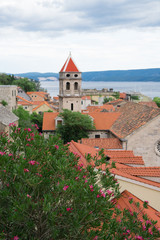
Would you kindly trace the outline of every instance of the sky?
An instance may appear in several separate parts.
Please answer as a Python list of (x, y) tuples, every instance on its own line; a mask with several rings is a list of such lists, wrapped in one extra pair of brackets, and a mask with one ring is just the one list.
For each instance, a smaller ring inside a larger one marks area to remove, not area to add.
[(10, 73), (39, 72), (59, 72), (67, 58), (70, 51), (77, 66), (82, 72), (89, 71), (118, 70), (156, 68), (160, 68), (160, 0), (64, 0), (0, 0), (0, 72)]

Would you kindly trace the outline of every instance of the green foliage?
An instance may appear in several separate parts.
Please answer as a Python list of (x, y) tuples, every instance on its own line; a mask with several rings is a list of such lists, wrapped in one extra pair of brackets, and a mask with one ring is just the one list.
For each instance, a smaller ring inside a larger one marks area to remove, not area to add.
[(36, 91), (37, 90), (36, 87), (36, 83), (34, 81), (30, 81), (26, 78), (22, 79), (16, 79), (13, 81), (13, 85), (16, 85), (22, 88), (25, 92)]
[(114, 92), (112, 96), (116, 98), (117, 99), (121, 98), (120, 97), (120, 93), (118, 92)]
[(104, 104), (113, 100), (113, 98), (111, 97), (107, 98), (109, 97), (105, 97), (103, 101), (103, 105)]
[(4, 100), (2, 100), (1, 103), (3, 106), (7, 106), (9, 104)]
[(80, 112), (73, 112), (66, 109), (59, 115), (63, 118), (64, 122), (64, 124), (63, 125), (59, 125), (57, 129), (57, 133), (59, 133), (64, 141), (64, 143), (70, 142), (72, 140), (77, 141), (82, 138), (87, 138), (88, 136), (88, 130), (90, 130), (94, 129), (93, 123), (91, 119), (88, 115), (81, 114)]
[(131, 95), (131, 99), (134, 100), (139, 100), (141, 98), (139, 96)]
[(31, 127), (32, 124), (37, 124), (37, 125), (39, 129), (40, 132), (42, 130), (43, 114), (38, 114), (35, 112), (34, 111), (31, 115), (28, 111), (24, 110), (22, 106), (19, 106), (18, 109), (14, 110), (13, 111), (15, 115), (19, 117), (19, 127), (23, 128), (26, 127)]
[[(68, 146), (64, 146), (60, 140), (59, 136), (53, 136), (47, 140), (35, 130), (30, 128), (21, 129), (17, 128), (13, 125), (11, 134), (12, 140), (9, 140), (5, 134), (0, 134), (0, 172), (1, 176), (0, 197), (0, 239), (15, 240), (19, 239), (28, 240), (49, 240), (53, 239), (64, 240), (79, 240), (83, 239), (87, 240), (106, 239), (112, 240), (131, 239), (157, 239), (160, 235), (153, 222), (149, 221), (146, 216), (143, 224), (137, 218), (138, 214), (125, 209), (123, 212), (116, 207), (113, 197), (117, 198), (119, 195), (119, 186), (114, 177), (107, 168), (105, 173), (102, 174), (99, 169), (97, 172), (90, 166), (85, 169), (82, 165), (78, 164), (79, 156), (75, 153), (68, 152)], [(100, 165), (100, 156), (101, 162), (105, 162), (105, 156), (102, 150), (95, 161), (95, 165)], [(96, 183), (98, 178), (101, 184)]]
[(21, 87), (25, 92), (30, 91), (38, 91), (40, 88), (40, 84), (37, 80), (37, 82), (33, 80), (28, 80), (28, 78), (15, 79), (14, 76), (15, 75), (0, 74), (0, 85), (15, 85)]
[(160, 106), (160, 97), (154, 97), (153, 100), (157, 105), (159, 108)]

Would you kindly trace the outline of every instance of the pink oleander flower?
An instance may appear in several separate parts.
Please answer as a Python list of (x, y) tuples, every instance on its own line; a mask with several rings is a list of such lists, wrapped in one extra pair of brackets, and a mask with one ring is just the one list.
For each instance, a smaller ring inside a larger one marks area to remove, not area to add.
[(8, 156), (13, 156), (13, 154), (11, 153), (9, 153)]
[(98, 240), (98, 236), (95, 236), (93, 240)]
[(146, 224), (150, 224), (151, 226), (151, 221), (150, 220), (146, 220)]
[(149, 202), (146, 200), (143, 202), (148, 204)]
[(93, 193), (93, 185), (89, 185), (91, 193), (92, 191)]
[(27, 196), (28, 198), (32, 198), (31, 197), (28, 193)]
[(9, 183), (5, 185), (7, 186), (8, 187), (9, 187)]
[(27, 141), (31, 141), (31, 139), (27, 139)]
[(152, 236), (153, 233), (151, 229), (150, 227), (148, 230), (148, 231)]
[(146, 226), (142, 226), (143, 230), (146, 230)]
[(64, 192), (65, 191), (70, 187), (67, 185), (65, 185), (63, 188)]
[(55, 147), (58, 151), (59, 147), (58, 144), (57, 146), (56, 144)]
[(14, 123), (9, 123), (9, 126), (15, 126), (17, 125), (13, 122)]
[(130, 234), (130, 230), (129, 229), (125, 232), (128, 234)]
[(3, 172), (6, 172), (6, 170), (3, 170)]
[(107, 196), (103, 193), (100, 195), (105, 198)]
[(100, 198), (100, 195), (98, 193), (97, 198)]
[(42, 136), (42, 133), (39, 133), (40, 136)]
[(131, 197), (129, 197), (129, 201), (133, 200), (133, 198)]
[(84, 175), (83, 178), (86, 178), (88, 176)]
[(37, 176), (42, 177), (42, 174), (36, 173)]
[(30, 165), (35, 165), (36, 163), (37, 162), (32, 160), (30, 161), (29, 162)]
[(75, 180), (78, 180), (79, 178), (80, 177), (75, 177)]
[(110, 195), (111, 193), (112, 195), (112, 191), (108, 190), (105, 191)]
[(74, 209), (71, 208), (66, 208), (67, 211), (70, 212)]
[(30, 146), (30, 144), (26, 144), (26, 146)]
[(33, 137), (34, 137), (34, 133), (30, 133), (30, 136)]
[(134, 237), (136, 238), (134, 239), (143, 240), (143, 237), (139, 235)]
[(14, 236), (14, 240), (18, 240), (20, 238), (18, 236)]
[(28, 132), (31, 132), (31, 130), (32, 129), (28, 128)]
[(24, 169), (24, 172), (29, 172), (29, 170), (28, 169)]
[(85, 182), (86, 183), (89, 181), (86, 179)]

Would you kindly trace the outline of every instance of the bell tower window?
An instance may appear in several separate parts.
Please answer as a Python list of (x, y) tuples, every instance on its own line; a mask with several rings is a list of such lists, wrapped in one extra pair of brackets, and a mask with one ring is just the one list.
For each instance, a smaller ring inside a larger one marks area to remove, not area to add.
[(68, 81), (66, 84), (66, 90), (70, 90), (70, 83)]
[(78, 83), (76, 81), (74, 84), (74, 90), (78, 90)]

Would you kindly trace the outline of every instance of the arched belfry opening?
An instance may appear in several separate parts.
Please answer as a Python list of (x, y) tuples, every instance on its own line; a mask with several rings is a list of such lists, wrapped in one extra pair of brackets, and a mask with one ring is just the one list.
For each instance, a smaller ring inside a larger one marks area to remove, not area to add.
[(73, 111), (81, 112), (81, 99), (82, 95), (81, 91), (82, 75), (72, 58), (71, 54), (70, 54), (62, 68), (60, 72), (59, 73), (59, 112), (61, 112), (64, 110), (62, 109), (67, 109)]

